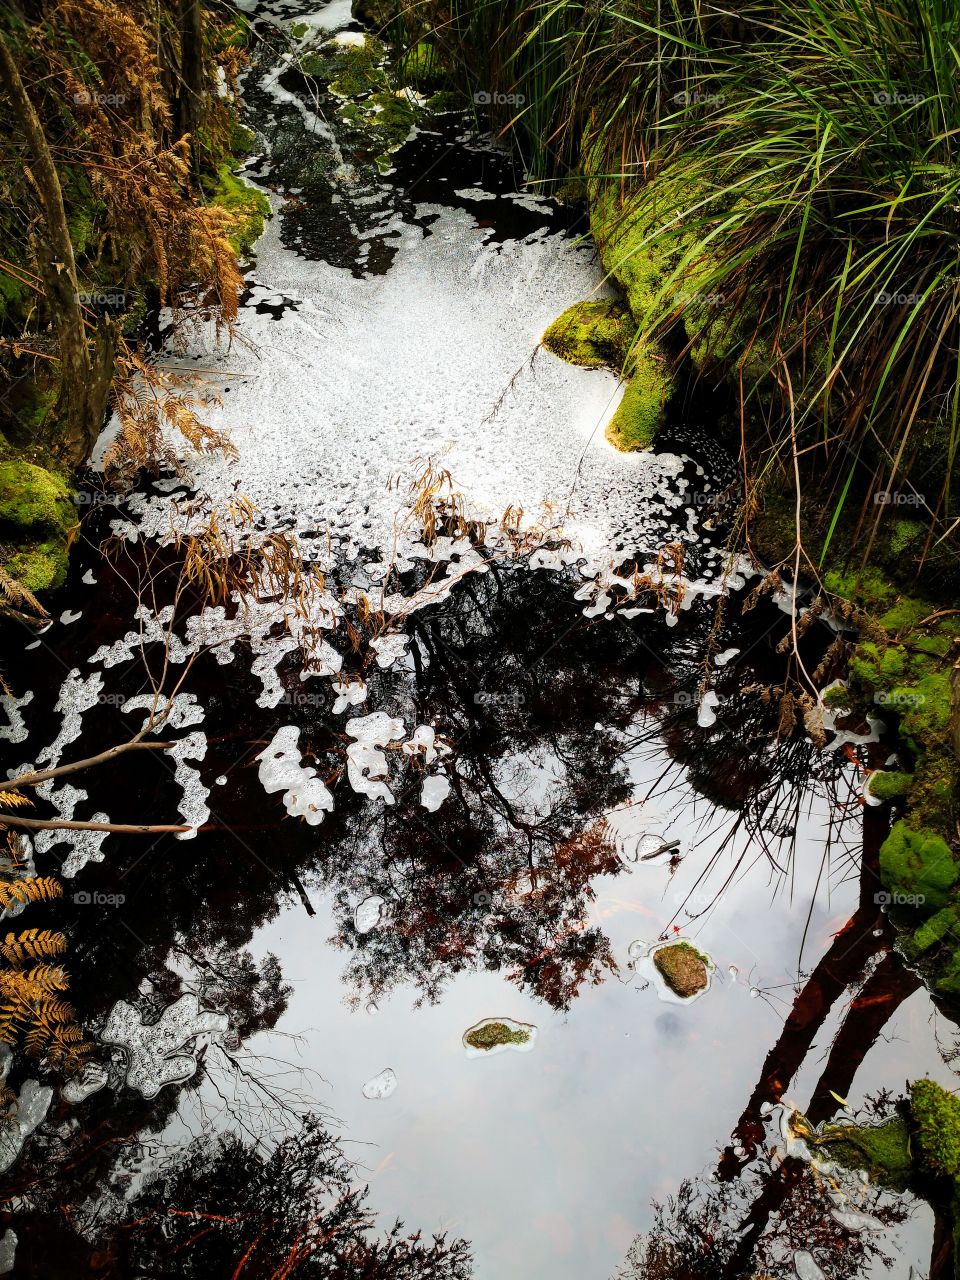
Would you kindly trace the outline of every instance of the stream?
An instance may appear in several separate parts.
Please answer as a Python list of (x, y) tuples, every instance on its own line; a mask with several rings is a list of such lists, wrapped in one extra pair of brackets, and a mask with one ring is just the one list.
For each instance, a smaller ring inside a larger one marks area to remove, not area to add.
[[(577, 210), (523, 190), (513, 159), (464, 112), (421, 116), (406, 144), (379, 167), (338, 116), (336, 100), (298, 74), (282, 32), (295, 22), (353, 39), (348, 5), (248, 1), (262, 41), (243, 80), (244, 105), (259, 142), (245, 169), (275, 210), (248, 269), (236, 334), (226, 342), (204, 317), (156, 354), (201, 389), (205, 420), (229, 434), (236, 456), (184, 454), (184, 468), (115, 499), (93, 475), (69, 578), (53, 622), (38, 638), (7, 628), (2, 767), (64, 762), (105, 749), (140, 728), (157, 684), (174, 697), (166, 753), (138, 752), (39, 791), (38, 815), (118, 823), (183, 823), (180, 835), (41, 832), (31, 843), (37, 866), (64, 879), (65, 897), (27, 920), (67, 934), (71, 1004), (100, 1033), (123, 1001), (147, 1027), (187, 993), (222, 1023), (179, 1005), (170, 1044), (147, 1046), (143, 1079), (130, 1083), (131, 1043), (98, 1044), (86, 1097), (55, 1096), (6, 1177), (13, 1182), (17, 1277), (98, 1275), (99, 1239), (169, 1157), (228, 1133), (268, 1153), (309, 1114), (319, 1116), (350, 1163), (350, 1184), (367, 1187), (378, 1229), (466, 1240), (477, 1279), (590, 1280), (644, 1275), (637, 1237), (655, 1230), (703, 1254), (704, 1274), (728, 1275), (709, 1250), (735, 1238), (761, 1241), (750, 1275), (927, 1277), (935, 1222), (925, 1201), (816, 1174), (786, 1127), (786, 1103), (815, 1121), (870, 1113), (877, 1099), (924, 1073), (953, 1088), (958, 1033), (896, 954), (875, 871), (883, 815), (863, 802), (863, 774), (894, 751), (882, 724), (829, 725), (823, 750), (801, 735), (778, 743), (776, 709), (750, 693), (777, 683), (789, 603), (729, 548), (717, 497), (737, 482), (737, 463), (715, 439), (709, 396), (691, 396), (651, 453), (619, 454), (602, 430), (623, 391), (612, 373), (569, 366), (537, 346), (545, 327), (572, 303), (609, 291)], [(289, 533), (324, 582), (298, 616), (270, 598), (244, 609), (177, 596), (170, 527), (186, 532), (242, 496), (254, 505), (257, 537)], [(685, 1002), (662, 982), (651, 949), (682, 937), (710, 958), (709, 987)], [(468, 1051), (463, 1034), (487, 1018), (536, 1029), (521, 1052)], [(166, 1270), (131, 1264), (130, 1275), (230, 1275), (171, 1262)], [(803, 637), (813, 667), (833, 636), (821, 623)], [(451, 521), (426, 537), (424, 494)], [(317, 1275), (447, 1275), (389, 1267)], [(641, 574), (661, 589), (658, 603), (634, 589)], [(31, 1068), (16, 1062), (9, 1081), (19, 1089)]]

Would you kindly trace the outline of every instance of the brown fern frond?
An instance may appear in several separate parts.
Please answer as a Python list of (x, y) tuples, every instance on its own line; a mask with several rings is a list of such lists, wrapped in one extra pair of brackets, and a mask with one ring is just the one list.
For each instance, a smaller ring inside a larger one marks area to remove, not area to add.
[(28, 797), (19, 792), (14, 790), (0, 792), (0, 807), (17, 808), (32, 806), (32, 800)]
[(8, 933), (3, 943), (0, 943), (0, 953), (10, 964), (19, 966), (30, 960), (40, 960), (60, 956), (66, 951), (67, 943), (63, 934), (58, 932), (34, 928), (22, 932), (18, 935)]
[(26, 877), (5, 882), (0, 882), (0, 907), (5, 909), (17, 903), (26, 904), (57, 899), (63, 896), (62, 885), (54, 877)]
[(39, 622), (47, 620), (49, 615), (37, 599), (24, 585), (13, 578), (6, 569), (0, 566), (0, 612), (26, 616)]
[(23, 972), (23, 976), (26, 982), (41, 992), (46, 994), (65, 991), (69, 985), (69, 976), (63, 966), (41, 964)]

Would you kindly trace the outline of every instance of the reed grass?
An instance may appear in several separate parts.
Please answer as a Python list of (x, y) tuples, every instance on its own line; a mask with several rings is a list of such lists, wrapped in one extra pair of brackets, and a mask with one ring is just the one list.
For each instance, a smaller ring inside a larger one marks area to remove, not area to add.
[[(523, 103), (499, 113), (496, 124), (515, 139), (532, 179), (559, 183), (575, 170), (616, 188), (618, 214), (645, 227), (628, 252), (659, 253), (667, 265), (644, 325), (659, 337), (683, 323), (690, 349), (740, 378), (747, 403), (767, 424), (753, 460), (756, 473), (787, 466), (791, 450), (803, 456), (805, 470), (823, 477), (834, 506), (827, 546), (851, 492), (882, 514), (872, 495), (883, 490), (910, 493), (909, 511), (929, 524), (932, 546), (960, 515), (953, 486), (960, 432), (956, 394), (960, 356), (960, 8), (950, 0), (863, 0), (756, 0), (736, 10), (702, 0), (534, 1), (428, 0), (414, 7), (469, 88), (523, 96)], [(698, 301), (705, 293), (723, 302), (706, 321)]]

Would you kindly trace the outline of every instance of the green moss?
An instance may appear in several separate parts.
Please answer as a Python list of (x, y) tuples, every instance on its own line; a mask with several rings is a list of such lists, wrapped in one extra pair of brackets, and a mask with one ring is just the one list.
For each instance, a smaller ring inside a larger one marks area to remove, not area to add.
[(434, 43), (428, 40), (422, 40), (410, 48), (401, 59), (398, 68), (398, 74), (402, 83), (425, 93), (442, 88), (447, 82), (447, 74)]
[(34, 594), (60, 587), (65, 579), (68, 566), (68, 554), (65, 538), (52, 538), (42, 543), (28, 543), (9, 558), (4, 565), (5, 570)]
[(404, 93), (375, 93), (360, 103), (351, 104), (342, 111), (342, 117), (372, 130), (373, 145), (380, 151), (379, 161), (386, 162), (388, 156), (405, 142), (414, 123), (415, 115), (414, 109)]
[(910, 957), (916, 959), (937, 943), (945, 939), (951, 940), (955, 943), (960, 943), (960, 909), (954, 905), (949, 905), (940, 910), (921, 925), (906, 941), (905, 948)]
[(76, 513), (69, 488), (61, 477), (44, 468), (19, 459), (0, 462), (0, 524), (21, 531), (65, 532), (76, 523)]
[(210, 193), (211, 202), (219, 205), (228, 210), (234, 218), (234, 228), (229, 237), (231, 244), (239, 256), (249, 256), (256, 241), (263, 232), (264, 224), (271, 211), (269, 201), (263, 192), (247, 184), (233, 172), (233, 160), (227, 160), (218, 167), (216, 185)]
[(0, 322), (5, 321), (10, 317), (19, 315), (28, 299), (30, 290), (4, 268), (0, 266)]
[(956, 757), (949, 753), (939, 754), (932, 749), (921, 757), (909, 795), (910, 816), (916, 825), (926, 825), (941, 831), (951, 831), (953, 827), (953, 814), (957, 796), (958, 771)]
[(954, 1178), (960, 1177), (960, 1100), (930, 1079), (918, 1079), (911, 1084), (910, 1100), (912, 1116), (916, 1126), (919, 1154), (929, 1171), (936, 1175)]
[(840, 683), (829, 688), (823, 693), (822, 698), (825, 705), (833, 709), (846, 710), (851, 709), (853, 702), (849, 689)]
[(824, 583), (828, 591), (859, 604), (870, 611), (881, 612), (894, 604), (900, 594), (896, 586), (885, 573), (874, 567), (850, 569), (831, 567), (824, 573)]
[(442, 89), (429, 97), (424, 104), (425, 109), (435, 114), (442, 114), (466, 109), (467, 101), (459, 91)]
[(643, 450), (650, 447), (663, 420), (667, 403), (672, 390), (672, 380), (666, 365), (666, 357), (647, 345), (635, 349), (632, 359), (633, 373), (620, 402), (606, 429), (607, 439), (618, 448), (625, 451)]
[(347, 98), (358, 97), (379, 90), (386, 90), (388, 83), (384, 68), (385, 52), (383, 44), (373, 36), (366, 36), (362, 44), (344, 44), (334, 40), (325, 41), (318, 49), (307, 52), (300, 58), (300, 68), (305, 74), (327, 83), (330, 92), (336, 96)]
[(907, 795), (913, 782), (913, 776), (907, 773), (895, 771), (878, 771), (871, 774), (868, 785), (871, 794), (882, 801), (888, 802)]
[(892, 1190), (902, 1191), (908, 1186), (912, 1171), (912, 1154), (909, 1128), (905, 1119), (898, 1116), (878, 1125), (837, 1124), (825, 1126), (816, 1139), (817, 1145), (826, 1147), (826, 1154), (837, 1163), (852, 1170), (865, 1170), (873, 1182)]
[(611, 367), (619, 371), (623, 366), (629, 354), (635, 331), (630, 314), (622, 304), (612, 298), (574, 304), (549, 326), (542, 338), (543, 345), (557, 356), (571, 363), (586, 367)]
[(239, 12), (231, 12), (229, 20), (217, 26), (215, 30), (214, 47), (218, 52), (230, 47), (239, 48), (246, 48), (250, 40), (251, 25), (249, 18)]
[(523, 1044), (529, 1042), (531, 1035), (530, 1030), (520, 1027), (515, 1029), (502, 1022), (496, 1021), (487, 1023), (466, 1033), (464, 1037), (465, 1043), (476, 1049), (489, 1050), (500, 1045), (513, 1044)]
[(710, 959), (685, 940), (656, 948), (653, 954), (654, 964), (672, 991), (677, 995), (685, 998), (696, 994), (707, 986), (709, 975)]
[(912, 905), (927, 915), (946, 905), (949, 892), (957, 880), (960, 869), (954, 861), (946, 841), (930, 829), (914, 830), (902, 819), (895, 824), (880, 850), (880, 875), (883, 886), (894, 895), (913, 899)]

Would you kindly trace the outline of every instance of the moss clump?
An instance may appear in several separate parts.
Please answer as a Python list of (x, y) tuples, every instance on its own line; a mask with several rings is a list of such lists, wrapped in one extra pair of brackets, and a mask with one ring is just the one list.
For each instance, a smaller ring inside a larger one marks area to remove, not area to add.
[(440, 56), (433, 42), (428, 40), (421, 40), (407, 51), (399, 62), (398, 75), (403, 84), (426, 93), (440, 89), (446, 85), (448, 78), (446, 70), (441, 61)]
[(467, 104), (465, 98), (459, 91), (443, 89), (429, 96), (424, 105), (426, 110), (435, 114), (443, 114), (466, 109)]
[(578, 302), (569, 308), (548, 327), (542, 338), (543, 345), (554, 354), (570, 363), (585, 367), (612, 367), (618, 371), (622, 369), (629, 355), (635, 332), (635, 327), (627, 309), (614, 299)]
[(910, 1100), (912, 1116), (916, 1126), (920, 1154), (928, 1169), (936, 1175), (954, 1178), (960, 1177), (960, 1100), (930, 1079), (918, 1079), (911, 1084)]
[(263, 192), (247, 184), (233, 172), (233, 160), (227, 160), (218, 167), (216, 185), (210, 193), (211, 201), (226, 209), (234, 218), (234, 227), (229, 236), (230, 243), (239, 256), (249, 256), (256, 241), (263, 232), (265, 220), (270, 216), (271, 210), (269, 201)]
[(40, 543), (28, 543), (9, 558), (3, 566), (5, 570), (32, 593), (54, 590), (61, 586), (65, 580), (68, 566), (68, 552), (65, 538), (52, 538)]
[(960, 873), (960, 869), (954, 861), (946, 841), (930, 829), (914, 830), (903, 819), (895, 824), (880, 849), (880, 875), (883, 886), (896, 896), (910, 898), (914, 906), (925, 914), (931, 914), (946, 905), (949, 893)]
[(385, 167), (390, 154), (399, 149), (407, 139), (415, 120), (415, 112), (404, 92), (396, 93), (385, 92), (374, 94), (360, 103), (349, 104), (341, 113), (344, 119), (372, 131), (372, 144), (379, 152), (376, 162), (381, 168)]
[(897, 1116), (879, 1125), (838, 1124), (826, 1126), (816, 1140), (818, 1146), (826, 1146), (829, 1157), (844, 1167), (854, 1170), (864, 1169), (872, 1181), (891, 1190), (903, 1191), (909, 1183), (912, 1170), (912, 1157), (909, 1127), (905, 1118)]
[(32, 531), (65, 532), (76, 523), (76, 514), (69, 488), (61, 477), (46, 469), (20, 459), (14, 459), (0, 463), (0, 525), (11, 526), (17, 531)]
[(387, 87), (388, 82), (384, 68), (385, 50), (382, 42), (368, 35), (361, 44), (349, 44), (334, 40), (325, 41), (318, 49), (305, 53), (300, 60), (300, 71), (327, 84), (330, 92), (335, 96), (346, 98), (358, 97)]
[(672, 991), (681, 998), (687, 998), (706, 988), (708, 984), (709, 968), (708, 959), (688, 942), (682, 941), (658, 948), (653, 955), (654, 964)]
[(665, 411), (672, 389), (672, 380), (666, 366), (666, 358), (645, 346), (635, 350), (632, 360), (633, 375), (626, 387), (623, 397), (606, 429), (606, 438), (617, 448), (626, 451), (642, 450), (650, 447), (663, 420)]
[(870, 793), (878, 799), (888, 802), (907, 795), (913, 782), (913, 776), (907, 773), (894, 771), (877, 771), (870, 776), (868, 785)]
[(837, 684), (824, 691), (822, 695), (822, 699), (825, 705), (833, 709), (848, 710), (852, 709), (853, 701), (849, 689), (841, 684)]
[(504, 1022), (494, 1021), (468, 1031), (463, 1039), (470, 1047), (481, 1050), (489, 1050), (501, 1045), (514, 1044), (525, 1044), (531, 1040), (530, 1030), (521, 1027), (512, 1028)]
[(71, 492), (63, 478), (52, 470), (15, 458), (0, 462), (0, 541), (5, 547), (4, 569), (33, 593), (54, 589), (63, 584), (67, 568), (67, 535), (77, 520)]
[(948, 905), (937, 912), (922, 924), (904, 943), (904, 949), (911, 959), (916, 959), (938, 942), (946, 940), (960, 943), (960, 912), (956, 906)]

